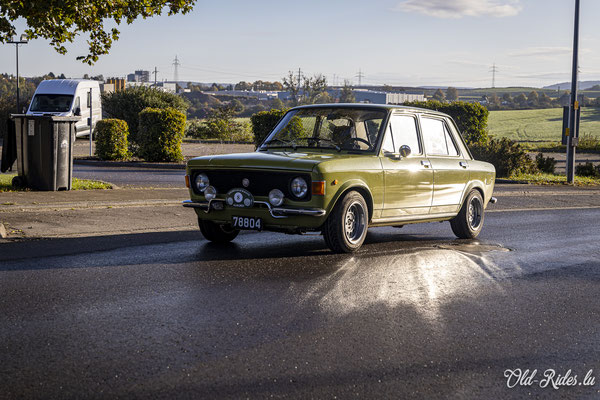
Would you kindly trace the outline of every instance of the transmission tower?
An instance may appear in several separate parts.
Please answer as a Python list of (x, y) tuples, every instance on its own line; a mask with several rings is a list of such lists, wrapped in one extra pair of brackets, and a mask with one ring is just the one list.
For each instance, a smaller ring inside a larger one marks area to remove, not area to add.
[(358, 73), (354, 76), (358, 78), (358, 86), (360, 87), (362, 84), (362, 78), (364, 77), (364, 73), (359, 69)]
[(174, 80), (176, 84), (179, 80), (178, 71), (178, 67), (181, 65), (178, 59), (177, 54), (172, 65), (174, 66)]
[(492, 72), (492, 88), (495, 88), (495, 77), (497, 72), (499, 71), (495, 63), (494, 63), (492, 67), (490, 68), (490, 72)]

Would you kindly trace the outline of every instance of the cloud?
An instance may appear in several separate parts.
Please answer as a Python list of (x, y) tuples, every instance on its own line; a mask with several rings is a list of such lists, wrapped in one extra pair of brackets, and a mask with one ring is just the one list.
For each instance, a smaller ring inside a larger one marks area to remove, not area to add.
[(459, 18), (467, 16), (472, 17), (486, 16), (499, 17), (505, 17), (517, 15), (521, 10), (520, 0), (404, 0), (395, 7), (395, 11), (418, 13), (439, 18)]
[(567, 47), (532, 47), (516, 50), (508, 54), (509, 56), (514, 57), (544, 57), (571, 54), (573, 48)]

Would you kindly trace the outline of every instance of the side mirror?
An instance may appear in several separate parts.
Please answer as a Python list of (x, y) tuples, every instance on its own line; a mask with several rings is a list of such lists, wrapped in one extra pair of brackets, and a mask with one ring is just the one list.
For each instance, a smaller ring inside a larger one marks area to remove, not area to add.
[(411, 148), (407, 145), (402, 145), (399, 150), (399, 152), (400, 156), (404, 158), (410, 156), (411, 152)]
[(76, 109), (75, 107), (74, 114), (76, 116), (81, 116), (81, 110), (78, 106)]

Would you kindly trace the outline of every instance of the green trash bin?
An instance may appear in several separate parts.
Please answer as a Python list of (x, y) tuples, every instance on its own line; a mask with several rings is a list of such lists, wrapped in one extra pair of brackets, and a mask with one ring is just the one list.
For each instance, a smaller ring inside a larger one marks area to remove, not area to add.
[(79, 121), (79, 117), (38, 116), (27, 115), (12, 115), (15, 125), (17, 152), (17, 164), (18, 176), (13, 180), (13, 184), (30, 187), (35, 190), (47, 191), (70, 190), (72, 182), (73, 150), (75, 139), (75, 123)]

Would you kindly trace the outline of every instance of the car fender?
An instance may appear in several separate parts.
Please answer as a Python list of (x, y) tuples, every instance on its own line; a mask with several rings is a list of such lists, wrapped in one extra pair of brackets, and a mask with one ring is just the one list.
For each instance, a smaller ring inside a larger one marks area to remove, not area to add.
[(333, 209), (343, 194), (352, 189), (359, 189), (364, 193), (368, 194), (368, 197), (364, 199), (367, 203), (369, 210), (370, 218), (372, 218), (373, 212), (373, 197), (372, 193), (367, 184), (363, 181), (359, 179), (353, 179), (346, 181), (341, 185), (337, 189), (335, 193), (331, 199), (326, 209), (328, 215)]
[(484, 208), (489, 201), (491, 197), (491, 193), (486, 193), (486, 191), (484, 182), (477, 180), (471, 180), (466, 186), (461, 200), (460, 207), (463, 205), (469, 193), (474, 189), (480, 190), (484, 199)]

